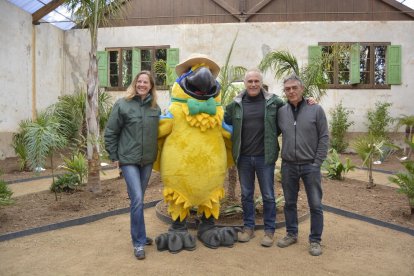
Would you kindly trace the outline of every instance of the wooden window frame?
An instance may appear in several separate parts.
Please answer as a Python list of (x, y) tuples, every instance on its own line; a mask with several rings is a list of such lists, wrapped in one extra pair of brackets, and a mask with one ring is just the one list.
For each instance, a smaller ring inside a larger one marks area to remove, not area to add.
[[(349, 46), (357, 44), (365, 46), (371, 46), (370, 55), (370, 68), (372, 68), (369, 77), (372, 83), (366, 84), (359, 83), (353, 84), (338, 84), (338, 76), (339, 72), (338, 65), (338, 61), (334, 59), (334, 84), (328, 84), (327, 87), (329, 89), (392, 89), (390, 84), (374, 84), (375, 68), (375, 53), (372, 49), (377, 46), (383, 46), (387, 47), (392, 44), (389, 42), (330, 42), (319, 42), (317, 46), (331, 46), (335, 44), (338, 45), (345, 45)], [(386, 78), (388, 73), (387, 70), (387, 64), (385, 64), (385, 72)], [(384, 58), (387, 63), (387, 51)]]
[[(133, 51), (134, 49), (145, 50), (152, 50), (154, 51), (158, 49), (166, 49), (166, 50), (170, 49), (170, 45), (161, 45), (157, 46), (148, 46), (126, 47), (115, 47), (105, 48), (105, 51), (108, 52), (108, 61), (107, 65), (108, 79), (108, 86), (110, 83), (110, 63), (109, 61), (110, 57), (109, 52), (112, 51), (118, 51), (121, 58), (120, 58), (118, 66), (118, 73), (119, 83), (122, 83), (122, 51), (129, 50)], [(112, 87), (114, 86), (109, 86), (104, 89), (107, 91), (124, 91), (126, 90), (128, 86), (124, 87), (122, 86)], [(155, 87), (160, 90), (165, 90), (169, 88), (165, 85), (161, 86), (159, 85)], [(156, 59), (154, 53), (151, 57), (151, 69)], [(151, 74), (152, 74), (154, 79), (156, 78), (154, 70), (151, 70)], [(132, 79), (135, 77), (133, 74)]]

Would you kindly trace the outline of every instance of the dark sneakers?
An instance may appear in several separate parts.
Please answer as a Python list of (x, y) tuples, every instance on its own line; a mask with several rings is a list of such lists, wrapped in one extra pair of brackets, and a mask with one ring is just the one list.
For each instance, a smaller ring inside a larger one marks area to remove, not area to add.
[(287, 247), (297, 242), (297, 237), (293, 235), (289, 234), (288, 234), (283, 238), (278, 240), (277, 245), (278, 247), (283, 248)]
[(142, 246), (138, 246), (134, 247), (134, 253), (135, 257), (139, 260), (141, 260), (145, 259), (145, 254), (144, 247)]
[(153, 243), (153, 239), (152, 239), (148, 237), (146, 237), (146, 245), (152, 245)]

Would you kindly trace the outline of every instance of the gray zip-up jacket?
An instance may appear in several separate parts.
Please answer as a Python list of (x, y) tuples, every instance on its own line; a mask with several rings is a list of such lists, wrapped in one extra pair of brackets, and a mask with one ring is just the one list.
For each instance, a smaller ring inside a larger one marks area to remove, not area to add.
[(320, 105), (308, 105), (306, 101), (304, 100), (299, 107), (296, 120), (295, 119), (293, 109), (294, 108), (291, 104), (287, 104), (280, 108), (278, 112), (278, 125), (282, 133), (282, 160), (289, 162), (300, 164), (316, 163), (320, 166), (326, 158), (328, 149), (329, 139), (329, 134), (327, 121), (325, 113)]

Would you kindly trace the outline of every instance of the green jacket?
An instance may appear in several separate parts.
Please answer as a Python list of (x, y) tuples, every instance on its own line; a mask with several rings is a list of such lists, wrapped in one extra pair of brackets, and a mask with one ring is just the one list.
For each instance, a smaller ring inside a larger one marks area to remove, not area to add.
[(159, 107), (151, 108), (151, 97), (150, 95), (142, 101), (138, 95), (130, 100), (123, 98), (116, 101), (114, 105), (107, 124), (104, 135), (105, 141), (105, 147), (112, 161), (119, 161), (120, 165), (131, 164), (135, 164), (144, 165), (152, 163), (156, 160), (157, 154), (157, 143), (159, 116), (161, 112)]
[[(278, 136), (277, 117), (278, 108), (285, 104), (283, 100), (276, 95), (262, 90), (266, 102), (264, 124), (265, 131), (264, 135), (265, 163), (268, 164), (272, 164), (276, 162), (279, 152)], [(234, 162), (237, 164), (240, 154), (241, 138), (241, 134), (243, 119), (242, 97), (247, 93), (245, 89), (244, 91), (237, 95), (231, 103), (227, 105), (224, 117), (224, 120), (226, 124), (232, 125), (233, 129), (232, 136), (232, 151)]]

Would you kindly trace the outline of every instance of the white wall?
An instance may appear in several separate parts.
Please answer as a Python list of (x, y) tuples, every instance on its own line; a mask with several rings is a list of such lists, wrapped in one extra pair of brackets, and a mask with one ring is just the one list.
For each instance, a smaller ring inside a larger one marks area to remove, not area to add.
[[(393, 103), (391, 110), (391, 116), (395, 117), (401, 114), (414, 115), (414, 77), (414, 21), (393, 21), (391, 22), (294, 22), (272, 23), (245, 23), (190, 25), (173, 25), (109, 28), (99, 29), (98, 49), (103, 50), (107, 47), (119, 47), (165, 45), (180, 49), (180, 60), (183, 60), (192, 53), (197, 52), (208, 54), (222, 66), (235, 35), (238, 31), (238, 35), (231, 61), (232, 65), (241, 65), (248, 68), (257, 67), (266, 49), (287, 50), (297, 57), (300, 65), (307, 63), (309, 45), (316, 45), (320, 42), (389, 42), (395, 45), (402, 45), (403, 64), (402, 77), (403, 85), (392, 85), (391, 89), (381, 90), (329, 90), (327, 95), (321, 103), (329, 117), (329, 111), (342, 100), (344, 106), (354, 112), (349, 118), (356, 122), (349, 130), (353, 132), (365, 132), (366, 113), (368, 109), (374, 108), (377, 101), (387, 101)], [(78, 60), (83, 68), (87, 65), (88, 43), (80, 43), (89, 37), (86, 31), (72, 30), (66, 33), (66, 42), (69, 46), (68, 51), (72, 55), (82, 55)], [(270, 91), (280, 95), (282, 84), (273, 78), (271, 73), (266, 73), (264, 81), (270, 86)], [(69, 90), (73, 89), (74, 84), (67, 82)], [(75, 71), (68, 66), (67, 71)]]
[[(249, 68), (256, 67), (262, 58), (266, 49), (287, 50), (297, 57), (301, 65), (307, 63), (307, 50), (309, 45), (315, 45), (319, 42), (389, 42), (395, 45), (402, 45), (403, 63), (402, 85), (394, 85), (388, 90), (329, 90), (328, 95), (321, 103), (327, 112), (342, 100), (345, 106), (355, 112), (350, 119), (357, 123), (349, 130), (356, 132), (365, 131), (365, 115), (368, 109), (373, 108), (377, 100), (392, 102), (391, 115), (395, 117), (401, 114), (413, 115), (414, 89), (414, 21), (394, 21), (390, 22), (293, 22), (271, 23), (242, 23), (191, 25), (175, 25), (105, 28), (99, 30), (98, 51), (110, 47), (120, 47), (166, 45), (180, 49), (180, 60), (185, 60), (191, 53), (198, 52), (210, 55), (218, 64), (223, 65), (235, 34), (239, 33), (232, 56), (231, 63)], [(60, 95), (72, 93), (81, 89), (85, 90), (90, 48), (90, 37), (87, 30), (72, 30), (64, 32), (50, 24), (43, 24), (32, 27), (32, 16), (7, 1), (0, 1), (0, 77), (0, 159), (15, 155), (9, 146), (13, 132), (17, 131), (19, 122), (32, 116), (33, 91), (36, 91), (36, 109), (41, 110), (55, 102)], [(267, 73), (263, 82), (269, 85), (271, 92), (281, 95), (281, 83), (274, 79), (271, 74)], [(160, 101), (164, 110), (169, 103), (168, 92), (160, 92)], [(33, 46), (35, 46), (36, 68), (35, 83), (32, 79)], [(113, 91), (114, 99), (123, 94)], [(33, 29), (35, 33), (35, 45), (33, 45)]]
[[(36, 102), (35, 109), (40, 110), (55, 102), (58, 96), (62, 94), (63, 88), (64, 69), (63, 56), (63, 46), (64, 32), (50, 24), (32, 25), (32, 15), (6, 1), (0, 1), (0, 81), (0, 160), (15, 155), (10, 145), (12, 133), (17, 131), (19, 121), (32, 117), (32, 110), (33, 94), (35, 93)], [(36, 73), (34, 82), (32, 73), (33, 57), (33, 41), (35, 41)], [(34, 83), (36, 89), (33, 89)]]

